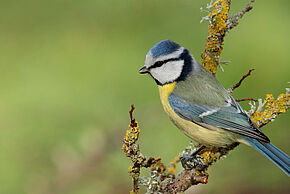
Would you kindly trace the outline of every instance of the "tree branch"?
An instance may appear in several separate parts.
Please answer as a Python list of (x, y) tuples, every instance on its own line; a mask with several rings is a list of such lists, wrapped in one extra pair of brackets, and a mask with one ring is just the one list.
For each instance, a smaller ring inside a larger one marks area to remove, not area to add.
[(265, 102), (261, 105), (263, 106), (264, 104), (266, 108), (263, 110), (260, 109), (262, 108), (259, 108), (255, 111), (251, 117), (251, 118), (257, 125), (260, 128), (273, 121), (279, 114), (284, 113), (290, 108), (290, 95), (289, 91), (286, 91), (286, 93), (281, 93), (276, 100), (274, 98), (272, 94), (267, 94), (265, 100)]
[[(163, 191), (170, 193), (174, 193), (183, 192), (187, 190), (190, 187), (194, 185), (201, 184), (199, 183), (206, 184), (208, 181), (208, 174), (206, 171), (210, 165), (211, 165), (218, 160), (224, 156), (231, 150), (235, 148), (235, 147), (239, 145), (239, 143), (235, 143), (233, 144), (228, 146), (224, 148), (211, 147), (207, 147), (201, 151), (200, 151), (198, 155), (201, 159), (203, 166), (198, 166), (190, 170), (185, 170), (183, 171), (164, 188), (163, 187)], [(194, 150), (190, 148), (192, 153)], [(198, 147), (201, 145), (197, 146)]]
[(140, 152), (139, 146), (137, 143), (141, 131), (137, 122), (133, 116), (133, 112), (135, 108), (134, 105), (131, 105), (131, 110), (129, 111), (130, 117), (130, 122), (129, 129), (127, 130), (123, 140), (122, 150), (125, 152), (126, 156), (130, 158), (133, 163), (134, 164), (130, 166), (128, 170), (133, 182), (133, 188), (132, 192), (135, 193), (139, 193), (140, 191), (139, 180), (141, 168), (146, 167), (144, 168), (148, 168), (151, 167), (151, 171), (154, 169), (160, 171), (161, 174), (165, 171), (165, 167), (164, 166), (161, 162), (161, 158), (159, 157), (155, 157), (157, 158), (150, 157), (147, 161), (145, 156)]
[(231, 0), (216, 0), (212, 5), (213, 9), (208, 15), (209, 20), (207, 41), (205, 49), (201, 55), (202, 59), (203, 59), (202, 64), (206, 69), (214, 75), (216, 74), (217, 66), (219, 66), (219, 61), (221, 53), (223, 49), (224, 36), (225, 36), (227, 30), (227, 26), (228, 14), (229, 13)]

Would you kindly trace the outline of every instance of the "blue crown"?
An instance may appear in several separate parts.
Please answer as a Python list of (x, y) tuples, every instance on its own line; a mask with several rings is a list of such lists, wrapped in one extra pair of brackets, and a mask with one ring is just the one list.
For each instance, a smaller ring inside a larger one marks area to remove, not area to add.
[(160, 56), (169, 54), (178, 50), (181, 46), (174, 42), (170, 40), (164, 40), (159, 42), (154, 46), (152, 47), (150, 51), (151, 51), (153, 57), (158, 57)]

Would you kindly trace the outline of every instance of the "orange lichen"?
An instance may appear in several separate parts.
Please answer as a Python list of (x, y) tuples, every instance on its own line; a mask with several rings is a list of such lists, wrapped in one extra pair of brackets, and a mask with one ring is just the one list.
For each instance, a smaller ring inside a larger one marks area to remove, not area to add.
[(209, 19), (208, 32), (207, 43), (205, 49), (201, 55), (201, 56), (203, 60), (202, 64), (206, 69), (214, 74), (216, 73), (217, 67), (219, 64), (219, 60), (223, 47), (224, 37), (227, 30), (227, 23), (231, 0), (217, 0), (211, 5), (213, 5), (213, 9), (208, 15)]
[(208, 177), (205, 177), (201, 179), (201, 181), (204, 185), (205, 184), (208, 182)]
[(285, 112), (289, 109), (290, 105), (290, 94), (288, 93), (284, 94), (285, 93), (280, 94), (276, 100), (274, 98), (272, 94), (268, 94), (266, 95), (265, 104), (265, 109), (262, 111), (255, 111), (251, 117), (253, 121), (257, 124), (257, 126), (261, 127), (274, 120), (277, 116), (277, 115)]

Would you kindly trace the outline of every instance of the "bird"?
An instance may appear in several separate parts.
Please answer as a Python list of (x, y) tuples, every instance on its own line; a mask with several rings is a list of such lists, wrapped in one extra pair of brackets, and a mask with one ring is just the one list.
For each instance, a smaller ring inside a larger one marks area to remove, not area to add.
[(275, 164), (289, 177), (289, 167), (290, 161), (289, 156), (272, 144), (268, 138), (251, 119), (243, 109), (236, 101), (228, 90), (224, 88), (216, 78), (201, 65), (195, 59), (188, 50), (172, 40), (163, 40), (153, 46), (146, 55), (144, 66), (139, 71), (140, 74), (149, 74), (155, 81), (158, 87), (161, 102), (165, 111), (173, 123), (186, 135), (203, 146), (196, 150), (201, 151), (205, 147), (213, 146), (214, 147), (224, 147), (236, 143), (242, 143), (254, 148), (263, 154)]

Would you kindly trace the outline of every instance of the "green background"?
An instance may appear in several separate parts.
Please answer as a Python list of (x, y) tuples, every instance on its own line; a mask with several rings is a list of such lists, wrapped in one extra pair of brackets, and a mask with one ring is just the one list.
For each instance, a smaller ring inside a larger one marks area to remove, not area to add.
[[(127, 173), (130, 163), (121, 150), (122, 138), (129, 123), (128, 112), (132, 103), (136, 106), (135, 116), (141, 125), (142, 133), (139, 141), (142, 153), (148, 156), (161, 156), (165, 165), (188, 145), (190, 140), (184, 135), (169, 121), (162, 108), (155, 82), (147, 76), (141, 76), (136, 72), (144, 63), (145, 55), (156, 42), (166, 39), (174, 40), (190, 50), (197, 60), (201, 61), (200, 55), (204, 48), (207, 35), (207, 22), (200, 23), (201, 18), (207, 14), (199, 10), (210, 1), (194, 0), (87, 0), (80, 1), (62, 0), (41, 1), (37, 0), (17, 1), (0, 1), (0, 194), (53, 194), (127, 193), (131, 188), (131, 181)], [(238, 81), (251, 67), (256, 69), (253, 73), (234, 93), (235, 98), (264, 98), (265, 94), (272, 93), (275, 97), (289, 86), (290, 58), (289, 52), (290, 48), (289, 1), (285, 0), (275, 1), (265, 0), (254, 3), (254, 9), (245, 15), (238, 26), (226, 36), (222, 60), (232, 62), (224, 66), (225, 72), (218, 71), (217, 78), (227, 89)], [(209, 184), (193, 187), (189, 193), (290, 193), (289, 178), (262, 155), (249, 147), (242, 145), (230, 153), (227, 158), (219, 162), (210, 168)], [(262, 129), (279, 148), (289, 153), (289, 112), (280, 116), (272, 123)], [(231, 14), (245, 7), (247, 0), (232, 0)], [(246, 101), (242, 105), (246, 110), (250, 108)], [(143, 171), (146, 176), (148, 171)]]

